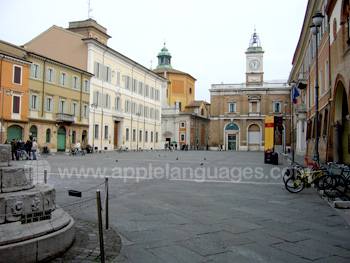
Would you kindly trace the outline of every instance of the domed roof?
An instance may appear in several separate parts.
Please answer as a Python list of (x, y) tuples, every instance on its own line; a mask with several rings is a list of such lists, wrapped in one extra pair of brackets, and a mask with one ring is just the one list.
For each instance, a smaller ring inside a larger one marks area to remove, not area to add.
[(157, 57), (163, 56), (167, 56), (171, 57), (171, 54), (167, 51), (169, 50), (165, 47), (165, 43), (164, 46), (161, 50), (161, 52), (159, 52)]

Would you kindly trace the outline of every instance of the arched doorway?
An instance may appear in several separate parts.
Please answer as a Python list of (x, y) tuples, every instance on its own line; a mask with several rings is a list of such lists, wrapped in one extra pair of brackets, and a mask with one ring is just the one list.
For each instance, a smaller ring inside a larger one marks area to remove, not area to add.
[(349, 134), (349, 121), (346, 116), (349, 114), (347, 96), (345, 88), (343, 82), (339, 81), (337, 85), (335, 96), (334, 109), (334, 119), (333, 138), (334, 142), (333, 155), (333, 161), (344, 163), (350, 163)]
[(37, 127), (33, 125), (30, 127), (30, 137), (34, 139), (34, 138), (37, 139)]
[(83, 143), (84, 141), (86, 146), (87, 144), (87, 131), (85, 130), (84, 129), (82, 133), (82, 137), (81, 142)]
[(60, 126), (57, 133), (57, 151), (65, 151), (66, 147), (66, 131), (65, 127), (61, 126)]
[(225, 149), (230, 150), (238, 150), (238, 143), (237, 145), (238, 139), (239, 127), (234, 123), (230, 123), (226, 125), (225, 130), (225, 139), (226, 137)]
[(249, 126), (248, 131), (248, 151), (260, 151), (261, 139), (261, 131), (260, 127), (257, 124), (253, 124)]
[(22, 137), (23, 129), (21, 126), (17, 125), (13, 125), (9, 127), (8, 126), (7, 133), (7, 140), (12, 141), (13, 137), (14, 138), (17, 140), (17, 139), (21, 139), (22, 141)]

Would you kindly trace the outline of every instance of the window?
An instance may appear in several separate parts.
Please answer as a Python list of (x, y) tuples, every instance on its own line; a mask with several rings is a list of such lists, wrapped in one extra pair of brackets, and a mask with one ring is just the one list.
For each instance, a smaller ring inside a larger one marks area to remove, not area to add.
[(31, 66), (31, 68), (30, 77), (36, 79), (41, 79), (42, 77), (42, 70), (41, 65), (35, 64), (33, 63)]
[(154, 87), (151, 87), (151, 91), (150, 98), (153, 99), (154, 99), (155, 94), (155, 90)]
[(107, 82), (111, 83), (111, 68), (109, 66), (105, 66), (104, 69), (104, 80)]
[(137, 80), (135, 79), (133, 79), (132, 91), (135, 92), (137, 92)]
[(129, 76), (125, 76), (125, 89), (130, 90), (131, 83), (130, 78)]
[(94, 104), (98, 106), (99, 108), (101, 105), (101, 92), (98, 91), (94, 91)]
[(150, 134), (151, 138), (150, 139), (151, 143), (153, 143), (153, 131), (151, 131), (151, 136)]
[(159, 116), (160, 118), (159, 114), (160, 116), (159, 111), (157, 108), (155, 111), (155, 119), (158, 120), (160, 119)]
[(160, 92), (157, 88), (155, 91), (155, 99), (156, 101), (160, 101)]
[(130, 102), (131, 101), (127, 100), (125, 102), (125, 111), (126, 113), (130, 113)]
[(99, 124), (95, 124), (94, 127), (94, 138), (97, 139), (99, 138)]
[(231, 113), (235, 113), (236, 111), (236, 103), (235, 102), (231, 102), (229, 105), (229, 112)]
[(29, 104), (29, 108), (32, 109), (36, 110), (40, 110), (40, 96), (36, 94), (31, 94), (29, 100), (30, 98)]
[(22, 83), (21, 84), (22, 78), (22, 67), (15, 65), (14, 64), (13, 71), (13, 83), (16, 84), (21, 85)]
[(149, 115), (149, 108), (150, 107), (146, 106), (144, 108), (144, 117), (147, 117), (148, 119)]
[(129, 128), (126, 128), (126, 136), (125, 134), (126, 141), (129, 141)]
[(117, 71), (117, 85), (120, 86), (120, 81), (121, 75), (120, 71)]
[(158, 142), (158, 132), (156, 132), (156, 137), (155, 140), (157, 144)]
[(111, 102), (111, 98), (109, 94), (105, 93), (107, 94), (104, 94), (104, 107), (110, 109)]
[(141, 95), (143, 95), (143, 84), (140, 80), (139, 83), (139, 89), (138, 93)]
[(94, 64), (94, 74), (96, 78), (101, 79), (102, 77), (102, 67), (101, 63), (100, 63), (97, 61), (95, 61)]
[(185, 128), (185, 122), (180, 122), (180, 126), (181, 128)]
[(154, 110), (152, 107), (150, 110), (150, 118), (153, 119), (154, 119)]
[(59, 77), (59, 85), (61, 86), (68, 87), (68, 77), (67, 73), (64, 72), (60, 72)]
[(83, 91), (86, 92), (90, 92), (90, 82), (89, 81), (85, 79), (84, 81), (83, 79)]
[(143, 116), (143, 105), (141, 104), (139, 104), (138, 110), (138, 114), (141, 116)]
[(135, 141), (136, 141), (136, 129), (133, 129), (132, 132), (132, 140)]
[(181, 133), (180, 137), (180, 141), (183, 142), (185, 142), (185, 134), (183, 133)]
[(139, 130), (139, 142), (142, 142), (142, 130)]
[(109, 128), (108, 125), (105, 125), (104, 130), (104, 139), (107, 140), (108, 140), (108, 132)]
[(67, 113), (67, 102), (65, 100), (61, 99), (59, 102), (59, 106), (58, 111), (60, 113)]
[(80, 90), (80, 78), (76, 76), (72, 76), (72, 89), (79, 90)]
[(72, 134), (72, 143), (75, 144), (76, 142), (76, 131), (73, 131)]
[(89, 116), (89, 109), (88, 105), (84, 104), (82, 107), (82, 117), (88, 118)]
[(79, 110), (78, 103), (76, 102), (72, 102), (71, 105), (71, 114), (75, 116), (79, 116)]
[(47, 68), (46, 73), (46, 82), (53, 83), (55, 84), (56, 82), (56, 72), (55, 70), (51, 68)]
[(146, 84), (145, 89), (145, 97), (149, 97), (149, 86), (150, 85)]
[(50, 143), (51, 141), (51, 131), (52, 130), (48, 129), (46, 131), (46, 143)]
[(54, 112), (54, 99), (51, 97), (46, 97), (45, 100), (45, 111), (50, 112)]
[(148, 142), (148, 131), (145, 131), (145, 142)]
[(20, 112), (20, 103), (21, 97), (19, 96), (13, 96), (12, 112), (12, 113), (17, 114), (21, 113)]
[(279, 102), (274, 102), (274, 112), (277, 113), (281, 112), (281, 103)]
[(120, 111), (122, 107), (122, 102), (120, 97), (118, 95), (115, 99), (115, 110), (116, 110)]
[(201, 112), (201, 116), (204, 116), (204, 109), (202, 107)]

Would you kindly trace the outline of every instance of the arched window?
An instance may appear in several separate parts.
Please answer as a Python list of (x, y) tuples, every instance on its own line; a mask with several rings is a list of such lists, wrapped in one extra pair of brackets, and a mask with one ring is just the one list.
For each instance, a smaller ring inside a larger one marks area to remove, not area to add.
[(204, 109), (202, 107), (201, 111), (201, 115), (204, 116)]
[(33, 125), (30, 127), (30, 136), (33, 138), (37, 139), (37, 127)]
[(76, 143), (76, 131), (73, 131), (72, 134), (72, 143)]
[(233, 123), (229, 123), (225, 128), (225, 130), (239, 130), (239, 129), (237, 125)]
[(51, 131), (52, 130), (48, 129), (46, 131), (46, 143), (50, 143), (51, 141)]

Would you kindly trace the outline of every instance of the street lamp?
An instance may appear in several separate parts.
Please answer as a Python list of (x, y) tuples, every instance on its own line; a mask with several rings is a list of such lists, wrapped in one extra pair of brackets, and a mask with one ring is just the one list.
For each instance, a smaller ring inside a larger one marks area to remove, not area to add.
[(312, 16), (313, 22), (311, 26), (310, 25), (311, 33), (316, 36), (315, 37), (316, 47), (316, 71), (315, 92), (315, 101), (316, 99), (315, 106), (315, 115), (316, 113), (315, 120), (315, 126), (316, 135), (314, 153), (314, 158), (317, 163), (319, 160), (318, 140), (319, 134), (319, 96), (318, 75), (318, 37), (319, 27), (321, 27), (324, 16), (318, 11), (317, 11), (313, 17)]
[(93, 121), (93, 142), (92, 151), (93, 153), (95, 149), (94, 145), (95, 133), (95, 111), (98, 106), (96, 103), (92, 103), (94, 104), (91, 104), (91, 106), (94, 110)]
[[(291, 83), (291, 116), (291, 124), (292, 138), (291, 142), (292, 154), (292, 164), (294, 164), (295, 157), (294, 146), (294, 106), (293, 108), (294, 103), (293, 101), (295, 88), (296, 86), (296, 82), (293, 80)], [(294, 172), (294, 169), (293, 170)]]
[(286, 128), (286, 123), (287, 123), (286, 119), (287, 115), (286, 108), (288, 104), (285, 100), (284, 106), (285, 110), (284, 112), (285, 112), (284, 130), (284, 152), (286, 155), (286, 137), (287, 139), (286, 133), (287, 129)]
[(136, 112), (137, 118), (138, 116), (137, 127), (137, 151), (139, 151), (138, 143), (139, 141), (139, 116), (141, 115), (139, 111), (137, 114)]

